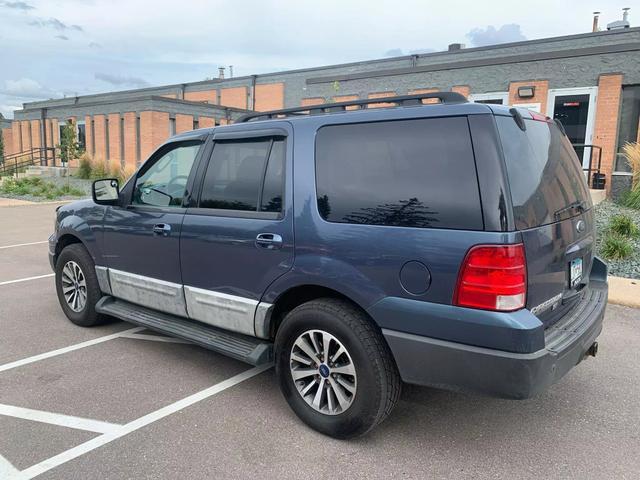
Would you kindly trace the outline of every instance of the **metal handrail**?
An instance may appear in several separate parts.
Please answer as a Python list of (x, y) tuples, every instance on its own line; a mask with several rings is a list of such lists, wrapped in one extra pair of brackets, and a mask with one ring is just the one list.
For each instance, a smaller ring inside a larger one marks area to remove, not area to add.
[[(588, 168), (583, 168), (583, 171), (587, 172), (587, 183), (590, 187), (593, 179), (593, 174), (601, 174), (602, 147), (597, 145), (589, 144), (572, 144), (573, 148), (589, 148), (590, 150), (589, 161)], [(594, 168), (593, 163), (594, 150), (598, 151), (597, 152), (597, 167)]]
[(0, 176), (11, 175), (26, 167), (38, 164), (45, 166), (49, 164), (49, 160), (51, 160), (53, 166), (55, 166), (56, 160), (56, 149), (53, 147), (37, 147), (31, 149), (6, 155), (0, 160)]

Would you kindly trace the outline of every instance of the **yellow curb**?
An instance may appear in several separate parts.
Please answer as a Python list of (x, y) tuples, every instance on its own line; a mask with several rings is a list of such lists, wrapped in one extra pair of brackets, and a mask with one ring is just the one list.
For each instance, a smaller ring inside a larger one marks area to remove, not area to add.
[(610, 303), (628, 306), (636, 308), (640, 308), (640, 279), (632, 279), (612, 276), (608, 276), (609, 288), (608, 300)]

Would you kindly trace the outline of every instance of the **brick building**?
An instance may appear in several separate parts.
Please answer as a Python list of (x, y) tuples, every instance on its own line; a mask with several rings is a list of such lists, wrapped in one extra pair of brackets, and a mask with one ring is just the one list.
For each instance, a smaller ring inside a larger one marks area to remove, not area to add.
[[(473, 101), (522, 105), (562, 120), (572, 141), (577, 144), (594, 144), (602, 148), (602, 168), (607, 177), (614, 171), (628, 168), (617, 153), (625, 141), (637, 141), (640, 109), (640, 28), (620, 29), (467, 49), (454, 45), (447, 51), (264, 74), (170, 85), (134, 90), (27, 103), (15, 113), (11, 128), (2, 129), (7, 153), (58, 143), (60, 124), (71, 119), (76, 125), (79, 137), (91, 156), (113, 162), (136, 164), (145, 159), (157, 146), (174, 132), (232, 122), (248, 110), (262, 111), (309, 104), (445, 90), (459, 91)], [(578, 149), (578, 154), (588, 163), (589, 149)]]

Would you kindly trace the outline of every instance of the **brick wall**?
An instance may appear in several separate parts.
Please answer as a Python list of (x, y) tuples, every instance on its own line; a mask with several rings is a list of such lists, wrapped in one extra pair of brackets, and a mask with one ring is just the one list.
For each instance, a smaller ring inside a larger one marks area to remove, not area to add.
[(302, 106), (306, 106), (324, 104), (326, 100), (322, 97), (311, 97), (309, 98), (305, 98), (301, 99), (300, 105)]
[(4, 146), (4, 154), (9, 155), (15, 152), (13, 145), (13, 128), (11, 127), (2, 129), (2, 134)]
[(31, 132), (32, 148), (38, 148), (42, 147), (41, 134), (41, 127), (40, 129), (41, 121), (39, 120), (31, 120)]
[(275, 110), (284, 108), (284, 83), (274, 83), (272, 84), (258, 84), (255, 88), (255, 110), (260, 111), (264, 111)]
[(220, 105), (226, 106), (247, 109), (247, 87), (239, 87), (225, 88), (221, 89), (220, 94)]
[[(438, 88), (421, 88), (417, 89), (409, 90), (408, 93), (409, 95), (420, 94), (429, 93), (433, 93), (438, 92)], [(439, 103), (439, 99), (423, 99), (422, 102), (423, 104), (438, 103)], [(464, 96), (468, 96), (468, 91)]]
[(469, 85), (454, 85), (451, 89), (452, 93), (453, 92), (459, 93), (467, 98), (470, 94), (471, 90)]
[[(334, 96), (332, 99), (333, 102), (343, 102), (357, 100), (359, 99), (359, 95), (355, 94), (347, 94), (349, 95), (344, 95)], [(351, 106), (346, 108), (348, 109), (346, 110), (355, 110), (359, 108), (356, 106)]]
[(27, 119), (27, 121), (20, 121), (20, 127), (22, 151), (30, 150), (32, 147), (30, 131), (30, 123)]
[(14, 153), (18, 153), (24, 150), (22, 145), (21, 122), (15, 120), (12, 124), (12, 134), (13, 140), (12, 144), (14, 149)]
[(103, 161), (106, 160), (106, 140), (105, 136), (106, 132), (105, 119), (105, 115), (98, 114), (93, 116), (93, 132), (94, 136), (93, 141), (95, 145), (95, 151), (94, 158), (99, 161)]
[(93, 146), (94, 145), (94, 141), (92, 127), (92, 116), (87, 115), (84, 119), (85, 125), (85, 141), (86, 151), (90, 156), (94, 156), (95, 154)]
[(211, 104), (217, 104), (217, 90), (206, 90), (204, 91), (200, 91), (188, 92), (188, 91), (184, 93), (184, 100), (192, 101), (203, 102)]
[[(540, 104), (540, 113), (545, 114), (547, 113), (547, 107), (549, 84), (548, 80), (539, 80), (537, 81), (531, 81), (511, 82), (509, 86), (509, 91), (508, 104), (511, 105), (538, 103)], [(518, 88), (524, 86), (535, 86), (535, 93), (533, 98), (518, 98)]]
[(202, 128), (207, 128), (214, 127), (215, 125), (215, 119), (210, 117), (201, 117), (203, 116), (199, 117), (199, 127)]
[(116, 113), (108, 115), (109, 127), (108, 138), (107, 140), (109, 144), (109, 162), (112, 164), (121, 164), (122, 160), (121, 155), (121, 131), (120, 133), (121, 126), (120, 115)]
[(607, 179), (606, 183), (607, 191), (610, 191), (611, 183), (611, 172), (613, 171), (616, 149), (620, 107), (621, 103), (621, 90), (623, 78), (623, 74), (604, 74), (599, 77), (595, 119), (594, 134), (593, 144), (598, 145), (602, 147), (602, 172), (606, 174)]
[(144, 111), (140, 113), (140, 144), (141, 162), (146, 161), (153, 151), (169, 137), (169, 113), (165, 112), (149, 111)]
[(135, 166), (137, 161), (136, 125), (137, 114), (134, 112), (127, 112), (123, 114), (124, 120), (124, 126), (125, 164)]
[[(389, 97), (396, 96), (396, 92), (389, 91), (387, 92), (380, 92), (370, 93), (368, 96), (369, 99)], [(383, 103), (373, 103), (368, 105), (367, 108), (377, 108), (394, 106), (395, 104), (382, 102)]]
[(193, 115), (177, 114), (175, 115), (176, 123), (175, 121), (176, 129), (176, 133), (179, 133), (183, 132), (193, 130)]

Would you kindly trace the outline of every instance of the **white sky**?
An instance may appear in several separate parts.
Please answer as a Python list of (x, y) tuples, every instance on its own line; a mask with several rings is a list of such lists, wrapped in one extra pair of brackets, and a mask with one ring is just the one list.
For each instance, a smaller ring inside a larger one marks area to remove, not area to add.
[[(185, 0), (181, 1), (155, 0), (0, 0), (0, 112), (7, 117), (25, 101), (200, 80), (217, 76), (217, 67), (233, 65), (235, 76), (354, 61), (415, 52), (446, 49), (448, 43), (461, 42), (469, 46), (590, 32), (593, 10), (601, 10), (600, 25), (620, 19), (622, 7), (633, 6), (631, 0), (497, 1), (341, 0), (308, 1), (304, 0)], [(630, 11), (631, 26), (639, 25), (633, 20), (640, 11)]]

